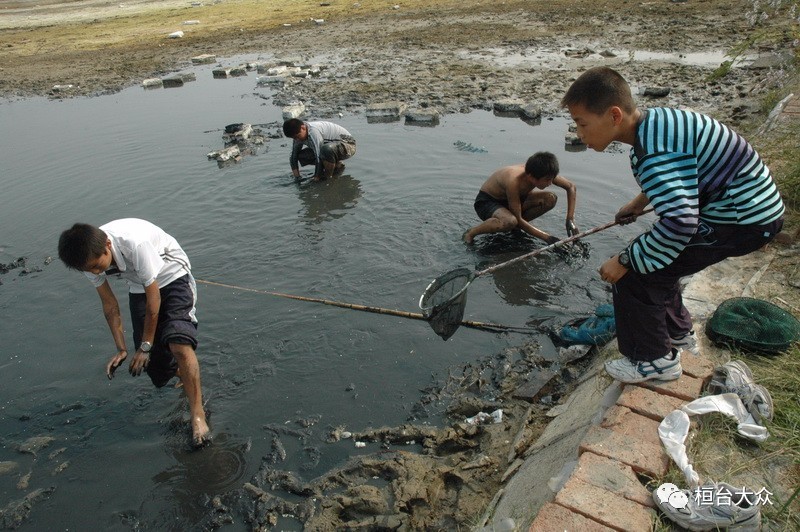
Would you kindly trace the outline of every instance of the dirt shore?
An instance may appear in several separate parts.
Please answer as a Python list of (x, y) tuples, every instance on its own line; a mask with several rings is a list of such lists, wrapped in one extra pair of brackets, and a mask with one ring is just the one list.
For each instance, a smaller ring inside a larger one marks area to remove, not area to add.
[[(518, 99), (541, 108), (545, 115), (559, 113), (560, 96), (583, 69), (600, 63), (614, 66), (632, 83), (641, 105), (688, 106), (737, 126), (759, 113), (762, 97), (781, 84), (781, 44), (747, 50), (747, 61), (720, 69), (724, 56), (761, 28), (751, 25), (752, 2), (724, 0), (673, 1), (555, 0), (549, 2), (465, 0), (351, 1), (216, 0), (212, 3), (187, 1), (13, 0), (0, 6), (0, 98), (77, 97), (111, 93), (191, 66), (191, 57), (212, 53), (222, 65), (234, 66), (230, 57), (254, 53), (268, 61), (295, 58), (324, 65), (323, 77), (292, 80), (275, 93), (275, 104), (304, 101), (308, 117), (325, 118), (340, 112), (362, 113), (368, 104), (396, 100), (411, 106), (452, 113), (491, 108), (499, 100)], [(533, 404), (512, 397), (528, 375), (545, 367), (531, 345), (493, 356), (454, 374), (420, 401), (449, 401), (454, 426), (438, 430), (410, 425), (351, 435), (363, 441), (383, 441), (386, 453), (364, 458), (307, 484), (280, 468), (277, 457), (266, 457), (258, 474), (233, 494), (210, 502), (207, 525), (210, 529), (243, 517), (256, 530), (277, 524), (280, 515), (292, 514), (310, 529), (372, 528), (377, 529), (453, 529), (473, 526), (505, 480), (508, 465), (542, 432), (546, 411), (566, 395), (582, 370), (581, 361), (552, 367), (562, 376)], [(464, 418), (499, 408), (506, 412), (503, 424), (465, 425)], [(344, 437), (340, 428), (331, 427), (331, 441)], [(384, 479), (384, 488), (375, 487), (374, 478)], [(180, 29), (183, 38), (167, 38)], [(73, 87), (55, 91), (56, 85)]]
[[(444, 113), (465, 112), (475, 108), (489, 108), (500, 99), (519, 99), (538, 106), (546, 113), (559, 112), (559, 97), (580, 71), (595, 64), (610, 64), (625, 74), (645, 104), (689, 106), (735, 124), (748, 118), (758, 109), (760, 96), (781, 82), (778, 68), (768, 69), (780, 55), (778, 49), (759, 49), (757, 64), (729, 70), (728, 75), (710, 82), (725, 55), (756, 29), (748, 21), (749, 2), (712, 0), (697, 2), (628, 2), (564, 0), (536, 3), (520, 1), (488, 2), (478, 0), (388, 3), (374, 0), (337, 2), (228, 0), (209, 3), (176, 0), (113, 2), (105, 0), (17, 0), (0, 7), (0, 97), (92, 95), (111, 92), (190, 66), (193, 55), (214, 54), (223, 65), (226, 57), (255, 53), (269, 60), (291, 57), (320, 63), (325, 69), (324, 77), (285, 85), (276, 95), (276, 103), (303, 100), (309, 116), (324, 117), (340, 112), (360, 112), (367, 104), (397, 99), (413, 107), (432, 108)], [(666, 96), (645, 96), (645, 89), (655, 89)], [(183, 30), (184, 38), (169, 39), (168, 34)], [(55, 85), (72, 86), (69, 91), (53, 92)]]

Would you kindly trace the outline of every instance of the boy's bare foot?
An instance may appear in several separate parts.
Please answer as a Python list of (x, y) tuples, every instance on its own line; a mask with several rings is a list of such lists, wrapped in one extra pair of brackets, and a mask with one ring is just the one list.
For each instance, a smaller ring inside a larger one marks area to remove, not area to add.
[(469, 233), (469, 229), (462, 234), (462, 239), (464, 243), (468, 244), (472, 244), (474, 240), (474, 239)]
[(205, 419), (201, 417), (195, 417), (192, 421), (192, 432), (193, 430), (192, 445), (195, 448), (200, 448), (212, 443), (212, 436)]

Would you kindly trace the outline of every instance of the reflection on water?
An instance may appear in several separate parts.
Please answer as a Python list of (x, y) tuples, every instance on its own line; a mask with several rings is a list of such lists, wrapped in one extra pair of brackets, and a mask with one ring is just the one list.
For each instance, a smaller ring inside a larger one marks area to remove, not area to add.
[(298, 191), (298, 196), (302, 202), (303, 210), (301, 216), (308, 223), (314, 225), (342, 217), (347, 214), (347, 210), (355, 207), (362, 194), (360, 182), (349, 174), (335, 175), (328, 179), (317, 182), (307, 179), (297, 181)]

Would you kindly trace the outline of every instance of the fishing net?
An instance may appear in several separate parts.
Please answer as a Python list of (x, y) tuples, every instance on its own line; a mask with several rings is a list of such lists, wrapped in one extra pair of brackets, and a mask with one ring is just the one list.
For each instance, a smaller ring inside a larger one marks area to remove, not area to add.
[(456, 332), (462, 321), (467, 299), (467, 288), (474, 277), (474, 273), (464, 267), (446, 273), (433, 280), (428, 286), (420, 298), (419, 305), (424, 317), (428, 320), (432, 328), (442, 339), (447, 340)]
[(738, 297), (729, 299), (721, 303), (706, 324), (706, 334), (714, 343), (726, 345), (744, 350), (769, 354), (774, 354), (787, 350), (791, 344), (800, 340), (800, 322), (792, 315), (781, 308), (769, 302), (753, 298)]

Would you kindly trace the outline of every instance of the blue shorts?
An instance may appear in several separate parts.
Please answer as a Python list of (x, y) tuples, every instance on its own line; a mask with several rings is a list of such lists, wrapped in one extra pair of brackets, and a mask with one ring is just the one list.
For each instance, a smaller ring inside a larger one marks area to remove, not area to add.
[(500, 208), (504, 208), (508, 209), (508, 204), (506, 200), (499, 200), (484, 191), (480, 191), (476, 197), (474, 204), (474, 208), (481, 220), (486, 220), (492, 217), (495, 211)]
[[(170, 343), (190, 345), (193, 349), (197, 349), (197, 322), (194, 318), (195, 298), (194, 284), (191, 280), (188, 274), (160, 288), (161, 302), (155, 338), (146, 371), (155, 387), (163, 387), (177, 373), (178, 365), (169, 348)], [(146, 294), (129, 293), (129, 301), (133, 330), (134, 346), (138, 349), (142, 340), (146, 307)]]

